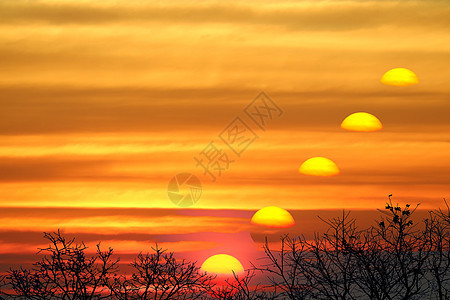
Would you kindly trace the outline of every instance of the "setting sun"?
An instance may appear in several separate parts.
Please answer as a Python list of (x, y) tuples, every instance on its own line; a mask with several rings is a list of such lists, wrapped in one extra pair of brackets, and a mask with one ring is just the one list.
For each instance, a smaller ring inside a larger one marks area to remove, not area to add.
[(345, 118), (341, 124), (341, 128), (349, 131), (362, 132), (373, 132), (378, 131), (383, 129), (382, 123), (373, 115), (368, 113), (362, 112), (358, 112), (352, 114)]
[(211, 273), (222, 275), (232, 275), (234, 271), (234, 273), (239, 273), (244, 271), (242, 264), (237, 259), (232, 256), (225, 254), (218, 254), (212, 256), (205, 260), (201, 267), (202, 270)]
[(295, 225), (295, 222), (291, 214), (287, 210), (274, 206), (268, 206), (270, 207), (265, 207), (257, 211), (253, 216), (251, 220), (252, 224), (261, 226), (279, 228), (286, 228)]
[(408, 69), (404, 68), (395, 68), (388, 71), (382, 76), (381, 81), (384, 84), (394, 86), (408, 86), (418, 84), (419, 82), (417, 75), (412, 71)]
[(299, 172), (305, 175), (318, 176), (328, 177), (329, 176), (334, 176), (340, 174), (340, 171), (337, 165), (331, 160), (327, 158), (321, 157), (314, 157), (307, 160), (303, 163), (299, 169)]

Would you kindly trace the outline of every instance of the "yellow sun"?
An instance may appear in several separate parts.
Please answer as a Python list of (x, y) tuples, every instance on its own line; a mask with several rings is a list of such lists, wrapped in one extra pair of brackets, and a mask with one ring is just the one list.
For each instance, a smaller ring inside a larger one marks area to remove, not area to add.
[(205, 260), (201, 267), (202, 270), (211, 273), (219, 274), (224, 275), (231, 275), (234, 273), (239, 273), (244, 271), (242, 264), (237, 259), (232, 256), (225, 254), (218, 254), (212, 256)]
[(346, 130), (360, 132), (374, 132), (383, 129), (382, 123), (373, 115), (368, 113), (362, 112), (358, 112), (352, 114), (345, 118), (340, 127)]
[(388, 71), (382, 76), (381, 81), (384, 84), (394, 86), (408, 86), (418, 84), (419, 82), (417, 75), (412, 71), (408, 69), (404, 68), (395, 68)]
[(323, 157), (314, 157), (307, 160), (303, 163), (299, 169), (299, 172), (306, 175), (317, 176), (322, 176), (326, 177), (340, 174), (340, 171), (336, 164), (331, 160)]
[(284, 209), (274, 206), (268, 206), (270, 207), (265, 207), (257, 211), (253, 216), (251, 220), (252, 224), (261, 226), (279, 228), (285, 228), (290, 227), (295, 225), (295, 221), (290, 213)]

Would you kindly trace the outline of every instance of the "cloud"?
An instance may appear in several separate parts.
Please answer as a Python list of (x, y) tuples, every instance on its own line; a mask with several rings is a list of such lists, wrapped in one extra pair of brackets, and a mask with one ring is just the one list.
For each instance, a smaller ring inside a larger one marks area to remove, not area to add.
[(85, 24), (90, 25), (120, 22), (159, 22), (201, 24), (214, 23), (226, 23), (246, 25), (266, 25), (279, 26), (291, 30), (324, 30), (328, 31), (345, 30), (353, 30), (370, 27), (391, 26), (402, 27), (406, 26), (419, 27), (425, 23), (430, 27), (445, 29), (450, 23), (447, 17), (450, 8), (446, 5), (445, 1), (433, 1), (432, 5), (425, 1), (405, 1), (400, 3), (388, 1), (365, 1), (291, 2), (282, 2), (277, 5), (261, 2), (244, 5), (231, 2), (227, 4), (220, 2), (190, 5), (182, 2), (175, 2), (171, 5), (153, 4), (144, 4), (117, 2), (94, 4), (83, 2), (79, 3), (70, 1), (57, 3), (44, 1), (30, 2), (15, 1), (15, 2), (2, 2), (0, 6), (0, 15), (4, 22), (12, 23), (31, 22), (41, 22), (55, 24)]
[[(449, 24), (447, 3), (442, 1), (300, 1), (272, 2), (187, 4), (181, 1), (164, 4), (116, 1), (99, 3), (67, 1), (1, 2), (0, 13), (5, 21), (0, 27), (0, 57), (8, 58), (1, 64), (0, 91), (2, 95), (0, 115), (0, 171), (2, 203), (18, 203), (22, 205), (123, 206), (133, 205), (143, 207), (172, 205), (164, 191), (170, 177), (181, 169), (194, 168), (193, 159), (261, 90), (266, 90), (285, 112), (282, 118), (273, 122), (237, 164), (233, 165), (218, 186), (210, 190), (212, 196), (201, 201), (203, 207), (213, 207), (220, 203), (228, 207), (250, 206), (260, 201), (275, 201), (267, 192), (275, 186), (283, 186), (276, 198), (291, 205), (309, 206), (313, 203), (332, 203), (331, 191), (338, 194), (337, 205), (345, 203), (343, 194), (355, 187), (352, 203), (358, 205), (356, 191), (363, 194), (366, 186), (372, 200), (387, 189), (397, 187), (411, 196), (405, 185), (434, 186), (433, 196), (445, 192), (448, 140), (450, 102), (446, 100), (450, 88), (447, 82), (450, 45), (444, 37)], [(344, 171), (342, 176), (326, 183), (327, 194), (322, 197), (315, 192), (319, 183), (309, 178), (300, 178), (297, 169), (300, 162), (318, 154), (335, 157)], [(355, 135), (343, 133), (339, 128), (340, 123), (349, 113), (365, 110), (381, 119), (385, 129), (377, 135)], [(393, 89), (378, 82), (385, 71), (399, 65), (411, 68), (419, 75), (420, 84), (411, 89)], [(308, 197), (306, 190), (312, 194), (313, 200), (298, 201), (299, 197)], [(433, 168), (436, 172), (434, 185), (430, 179)], [(239, 188), (242, 183), (248, 186), (246, 192)], [(437, 158), (427, 158), (431, 152)]]
[[(4, 88), (0, 90), (4, 96), (0, 113), (0, 134), (5, 135), (81, 133), (143, 132), (172, 132), (176, 138), (176, 131), (196, 131), (210, 134), (219, 133), (235, 116), (244, 115), (243, 109), (258, 94), (259, 90), (233, 89), (197, 89), (173, 90), (124, 88), (120, 89), (84, 89), (62, 88), (42, 89), (30, 88)], [(284, 116), (270, 123), (271, 130), (295, 129), (310, 130), (339, 130), (339, 124), (348, 114), (358, 111), (366, 111), (372, 113), (380, 119), (388, 131), (400, 127), (412, 131), (429, 131), (434, 126), (450, 126), (446, 113), (450, 108), (450, 102), (446, 100), (444, 92), (434, 91), (388, 91), (379, 90), (362, 92), (332, 89), (306, 92), (273, 92), (269, 94), (285, 112)]]
[(180, 215), (176, 209), (109, 209), (91, 209), (63, 208), (51, 207), (31, 209), (27, 208), (2, 207), (2, 214), (0, 218), (2, 225), (1, 231), (19, 231), (23, 232), (35, 230), (35, 224), (39, 224), (39, 231), (52, 232), (61, 229), (68, 234), (77, 233), (91, 241), (99, 238), (113, 240), (113, 239), (126, 240), (131, 238), (123, 238), (125, 234), (133, 234), (133, 240), (146, 241), (162, 240), (157, 236), (176, 234), (182, 236), (190, 233), (207, 232), (211, 230), (210, 224), (214, 224), (214, 232), (238, 232), (246, 222), (246, 218), (210, 216), (192, 216)]

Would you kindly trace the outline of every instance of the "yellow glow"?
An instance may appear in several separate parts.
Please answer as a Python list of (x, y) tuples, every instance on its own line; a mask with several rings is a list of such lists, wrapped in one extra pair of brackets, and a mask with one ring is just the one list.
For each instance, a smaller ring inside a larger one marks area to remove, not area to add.
[(362, 112), (358, 112), (352, 114), (345, 118), (341, 124), (341, 128), (346, 130), (360, 132), (372, 132), (381, 130), (383, 127), (382, 123), (373, 115), (368, 113)]
[(388, 71), (382, 76), (381, 81), (384, 84), (394, 86), (408, 86), (418, 84), (419, 82), (417, 75), (412, 71), (408, 69), (404, 68), (395, 68)]
[(336, 164), (331, 160), (323, 157), (314, 157), (307, 160), (303, 163), (299, 169), (299, 172), (306, 175), (317, 176), (332, 176), (340, 174), (340, 171)]
[(280, 228), (284, 228), (294, 226), (295, 222), (292, 216), (289, 212), (284, 209), (274, 206), (269, 206), (261, 209), (256, 212), (251, 219), (251, 223), (255, 225), (270, 227)]
[(232, 256), (225, 254), (218, 254), (212, 256), (205, 260), (201, 267), (202, 270), (210, 273), (221, 274), (232, 275), (234, 271), (234, 273), (239, 273), (244, 271), (242, 264), (237, 259)]

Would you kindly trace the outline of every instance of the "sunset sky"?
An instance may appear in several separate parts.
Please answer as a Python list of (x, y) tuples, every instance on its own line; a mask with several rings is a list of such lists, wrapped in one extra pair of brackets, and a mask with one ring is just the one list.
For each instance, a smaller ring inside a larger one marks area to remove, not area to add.
[[(3, 271), (9, 264), (33, 261), (37, 246), (46, 246), (41, 232), (61, 230), (93, 245), (100, 240), (125, 256), (148, 250), (155, 243), (200, 262), (212, 254), (227, 253), (236, 257), (247, 267), (249, 258), (259, 251), (250, 237), (250, 217), (264, 206), (278, 206), (290, 210), (296, 222), (296, 233), (310, 235), (321, 226), (316, 215), (335, 216), (343, 209), (352, 210), (369, 226), (374, 210), (383, 207), (390, 193), (395, 202), (417, 204), (423, 209), (435, 209), (444, 205), (443, 198), (450, 197), (450, 4), (446, 1), (248, 1), (244, 2), (230, 1), (4, 1), (0, 1), (0, 267)], [(202, 196), (195, 205), (186, 209), (178, 208), (168, 199), (167, 186), (172, 176), (184, 172), (195, 174), (202, 181)], [(193, 160), (213, 140), (235, 161), (213, 182)], [(220, 141), (219, 135), (237, 117), (241, 117), (258, 137), (239, 157)], [(261, 129), (246, 117), (244, 110), (263, 90), (283, 112)], [(341, 121), (354, 112), (370, 112), (382, 122), (383, 130), (370, 133), (349, 132), (340, 128)], [(316, 177), (300, 174), (298, 169), (305, 160), (317, 156), (327, 157), (336, 163), (342, 173), (332, 177)], [(417, 74), (420, 84), (406, 87), (392, 87), (379, 82), (385, 72), (396, 67), (408, 68)]]

